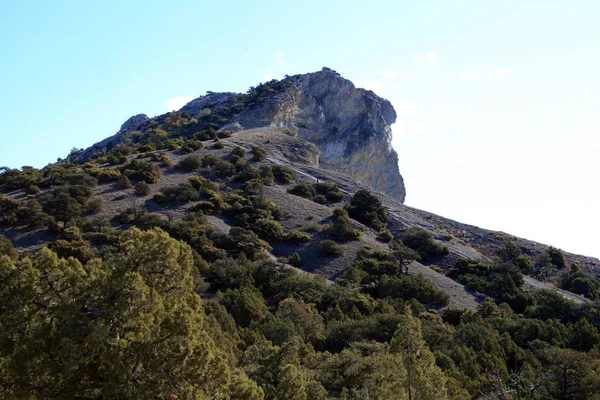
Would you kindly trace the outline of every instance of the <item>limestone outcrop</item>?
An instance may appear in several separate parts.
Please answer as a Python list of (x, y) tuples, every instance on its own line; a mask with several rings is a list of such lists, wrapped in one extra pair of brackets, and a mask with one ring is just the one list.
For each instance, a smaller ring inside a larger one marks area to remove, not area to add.
[[(396, 113), (391, 103), (368, 90), (356, 88), (353, 83), (329, 68), (324, 68), (317, 72), (287, 77), (280, 81), (272, 81), (251, 90), (246, 94), (210, 92), (193, 100), (179, 111), (198, 120), (215, 117), (210, 122), (221, 130), (236, 132), (255, 128), (274, 127), (284, 128), (289, 135), (313, 143), (319, 151), (317, 163), (321, 167), (350, 175), (365, 185), (404, 203), (405, 191), (403, 179), (399, 171), (397, 154), (391, 146), (391, 126), (396, 120)], [(89, 157), (106, 149), (108, 144), (115, 145), (135, 132), (144, 132), (147, 128), (159, 125), (169, 117), (171, 113), (149, 119), (145, 114), (135, 115), (127, 120), (116, 135), (110, 137), (73, 157), (74, 162), (83, 162)]]
[(390, 102), (365, 89), (356, 88), (353, 83), (332, 70), (325, 68), (322, 71), (286, 78), (287, 82), (285, 90), (266, 99), (261, 106), (245, 110), (230, 121), (223, 129), (236, 130), (272, 126), (289, 128), (293, 135), (316, 145), (320, 151), (319, 164), (321, 168), (332, 169), (352, 176), (367, 186), (403, 202), (405, 198), (405, 189), (402, 176), (399, 171), (397, 154), (391, 146), (391, 126), (396, 120), (396, 113)]

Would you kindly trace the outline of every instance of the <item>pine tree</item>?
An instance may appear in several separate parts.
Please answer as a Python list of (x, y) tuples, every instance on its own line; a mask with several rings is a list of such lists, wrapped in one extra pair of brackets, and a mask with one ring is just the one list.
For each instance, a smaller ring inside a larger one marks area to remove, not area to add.
[(399, 355), (406, 370), (406, 374), (401, 378), (401, 385), (405, 388), (408, 395), (407, 400), (443, 400), (447, 398), (445, 387), (445, 383), (446, 379), (443, 373), (435, 364), (435, 359), (433, 354), (427, 346), (422, 336), (421, 323), (419, 319), (413, 316), (410, 307), (406, 307), (403, 317), (393, 337), (390, 345), (392, 353)]

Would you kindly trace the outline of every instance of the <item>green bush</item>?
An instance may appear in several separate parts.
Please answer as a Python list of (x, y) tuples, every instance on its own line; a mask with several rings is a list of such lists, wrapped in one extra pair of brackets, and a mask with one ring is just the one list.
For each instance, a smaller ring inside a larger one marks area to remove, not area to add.
[(575, 268), (574, 270), (564, 276), (561, 281), (561, 288), (586, 297), (592, 300), (600, 300), (600, 283), (591, 276)]
[(232, 176), (235, 172), (234, 166), (230, 162), (220, 159), (214, 164), (214, 165), (212, 169), (215, 174), (225, 177)]
[(203, 165), (203, 161), (199, 156), (195, 155), (184, 156), (179, 162), (178, 161), (177, 168), (182, 169), (188, 171), (196, 171), (200, 169)]
[(378, 239), (383, 242), (386, 243), (388, 243), (392, 241), (393, 239), (393, 235), (388, 229), (381, 231), (378, 235)]
[(211, 147), (211, 148), (216, 149), (223, 149), (225, 147), (223, 143), (219, 140), (217, 140)]
[(91, 214), (96, 214), (102, 212), (104, 209), (104, 202), (103, 198), (99, 197), (97, 197), (88, 200), (85, 205), (86, 207), (86, 212), (90, 213)]
[(343, 249), (332, 240), (324, 240), (319, 243), (318, 247), (318, 251), (321, 256), (331, 256), (338, 257), (343, 254)]
[(279, 222), (269, 219), (262, 218), (257, 220), (252, 224), (251, 228), (260, 238), (265, 239), (280, 239), (284, 237), (283, 230)]
[(219, 131), (217, 132), (217, 136), (219, 139), (223, 139), (228, 138), (233, 136), (233, 132), (229, 131)]
[(0, 256), (7, 256), (12, 259), (17, 259), (18, 257), (18, 253), (17, 251), (12, 244), (10, 240), (5, 237), (4, 235), (0, 234)]
[(230, 156), (236, 156), (240, 158), (244, 158), (246, 154), (243, 148), (237, 146), (230, 152)]
[(396, 298), (407, 300), (414, 298), (424, 305), (440, 305), (444, 306), (449, 304), (449, 295), (435, 286), (429, 279), (421, 275), (417, 276), (405, 275), (398, 275), (394, 276), (383, 276), (376, 284), (374, 291), (377, 296), (383, 298), (387, 297)]
[(312, 200), (317, 203), (320, 204), (326, 204), (327, 200), (326, 196), (319, 194), (320, 195), (316, 195)]
[(36, 185), (30, 185), (25, 189), (25, 193), (29, 195), (36, 195), (40, 193), (41, 192), (40, 188)]
[(274, 178), (278, 181), (283, 184), (288, 184), (292, 182), (296, 178), (296, 174), (294, 170), (289, 167), (281, 165), (272, 165), (271, 168)]
[(99, 174), (98, 172), (97, 178), (99, 182), (107, 182), (118, 181), (121, 177), (122, 176), (121, 171), (115, 168), (105, 168), (107, 169), (103, 169)]
[(134, 160), (122, 168), (122, 173), (132, 179), (139, 181), (143, 180), (149, 183), (155, 183), (159, 181), (161, 174), (160, 167), (151, 163), (147, 161)]
[(265, 159), (267, 154), (265, 149), (261, 148), (263, 147), (256, 146), (252, 146), (252, 150), (253, 156), (254, 161), (261, 161)]
[(181, 146), (181, 150), (185, 153), (191, 153), (200, 149), (203, 148), (203, 144), (201, 141), (197, 140), (186, 140)]
[(142, 196), (147, 196), (150, 192), (150, 187), (145, 181), (141, 181), (135, 185), (134, 191), (137, 195)]
[(123, 174), (115, 184), (115, 187), (118, 189), (123, 190), (131, 188), (133, 186), (130, 180), (127, 176), (124, 175)]
[(298, 253), (296, 252), (289, 257), (288, 262), (291, 265), (297, 268), (299, 268), (302, 266), (302, 262), (300, 257)]
[(275, 176), (272, 167), (267, 165), (262, 165), (259, 170), (263, 181), (265, 185), (273, 185), (275, 182)]
[(559, 269), (562, 269), (566, 267), (566, 260), (563, 252), (559, 249), (552, 246), (549, 246), (548, 251), (548, 255), (551, 263)]
[(325, 228), (324, 232), (329, 236), (337, 240), (348, 241), (358, 240), (361, 234), (360, 231), (353, 229), (347, 212), (343, 209), (339, 208), (335, 208), (333, 212), (332, 217), (332, 223)]
[(348, 210), (348, 213), (351, 218), (355, 219), (364, 224), (377, 229), (383, 228), (388, 220), (387, 212), (386, 211), (378, 198), (365, 189), (361, 189), (352, 196)]
[(316, 195), (316, 191), (313, 185), (312, 185), (307, 182), (303, 182), (301, 183), (296, 185), (288, 190), (289, 193), (302, 197), (309, 199), (311, 199)]
[(445, 256), (449, 254), (449, 250), (447, 246), (437, 242), (433, 239), (433, 235), (429, 232), (419, 227), (410, 227), (402, 234), (402, 242), (408, 247), (417, 251), (422, 259), (425, 260), (441, 256)]
[(290, 231), (286, 233), (284, 237), (286, 241), (295, 242), (310, 242), (312, 239), (312, 235), (306, 232), (302, 232), (297, 230), (290, 230)]
[(317, 194), (324, 195), (327, 200), (334, 202), (338, 202), (344, 200), (344, 194), (336, 184), (331, 182), (321, 182), (316, 186)]
[(171, 203), (180, 202), (186, 203), (188, 202), (197, 201), (199, 198), (199, 192), (189, 182), (185, 182), (175, 186), (170, 186), (166, 187), (161, 190), (163, 197), (159, 197), (159, 200), (155, 199), (159, 204), (164, 205)]

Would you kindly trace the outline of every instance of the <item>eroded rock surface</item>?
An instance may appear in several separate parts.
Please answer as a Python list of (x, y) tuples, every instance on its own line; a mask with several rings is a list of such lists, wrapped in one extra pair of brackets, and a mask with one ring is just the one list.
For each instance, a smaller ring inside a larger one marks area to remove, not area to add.
[(365, 89), (356, 88), (352, 82), (342, 77), (334, 71), (325, 68), (321, 71), (287, 78), (288, 82), (284, 91), (269, 98), (259, 107), (243, 111), (227, 125), (245, 129), (267, 126), (288, 127), (294, 136), (315, 144), (320, 150), (319, 164), (321, 168), (332, 169), (352, 176), (365, 185), (403, 202), (405, 198), (405, 188), (398, 166), (398, 156), (391, 146), (391, 126), (396, 120), (396, 113), (390, 102)]

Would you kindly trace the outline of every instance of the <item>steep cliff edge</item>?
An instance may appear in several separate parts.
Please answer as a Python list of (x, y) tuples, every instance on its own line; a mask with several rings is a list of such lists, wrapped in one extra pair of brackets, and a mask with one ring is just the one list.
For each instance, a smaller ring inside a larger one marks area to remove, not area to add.
[(260, 106), (244, 110), (221, 129), (236, 130), (268, 126), (287, 127), (294, 136), (308, 141), (316, 145), (320, 150), (319, 167), (346, 173), (365, 185), (403, 202), (406, 194), (403, 179), (398, 168), (398, 155), (391, 146), (391, 126), (396, 120), (396, 113), (390, 102), (365, 89), (356, 88), (352, 82), (342, 77), (334, 71), (325, 68), (321, 71), (287, 78), (282, 92), (273, 95), (265, 100)]

